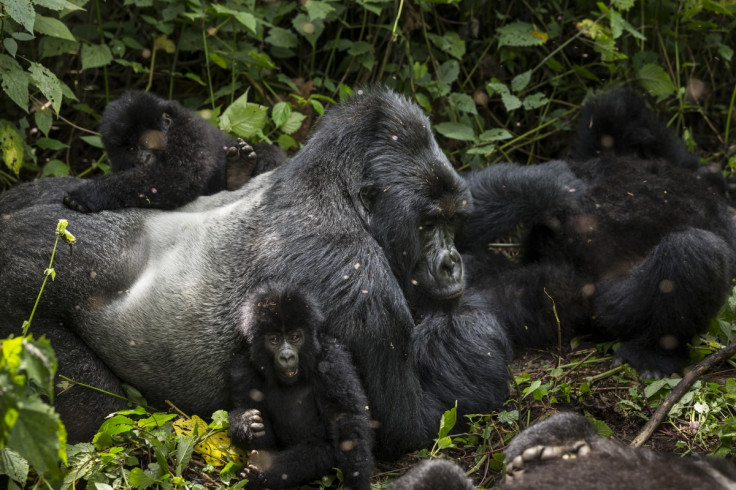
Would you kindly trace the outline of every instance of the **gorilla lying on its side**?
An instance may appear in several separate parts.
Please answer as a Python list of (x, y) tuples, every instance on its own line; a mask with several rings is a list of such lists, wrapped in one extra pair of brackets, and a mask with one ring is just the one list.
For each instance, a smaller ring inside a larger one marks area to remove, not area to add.
[(209, 195), (226, 189), (233, 190), (242, 187), (251, 177), (272, 169), (287, 161), (286, 154), (277, 146), (264, 143), (255, 146), (255, 150), (242, 139), (234, 140), (194, 112), (183, 108), (178, 102), (167, 100), (147, 92), (131, 91), (107, 105), (101, 123), (102, 140), (110, 160), (111, 174), (87, 181), (64, 196), (64, 203), (73, 210), (84, 212), (95, 212), (126, 207), (147, 207), (171, 209), (181, 206), (201, 195)]
[[(645, 109), (643, 98), (629, 91), (616, 90), (598, 97), (584, 107), (575, 142), (575, 160), (524, 167), (508, 164), (495, 165), (467, 177), (475, 203), (464, 244), (471, 265), (471, 286), (482, 290), (491, 303), (501, 306), (499, 314), (515, 345), (522, 346), (556, 342), (558, 333), (553, 300), (563, 328), (590, 329), (602, 336), (624, 340), (617, 357), (632, 364), (644, 377), (666, 375), (681, 369), (687, 354), (686, 343), (697, 333), (703, 331), (722, 305), (736, 273), (736, 226), (727, 203), (698, 171), (681, 141)], [(507, 235), (517, 224), (524, 224), (523, 265), (516, 266), (486, 252), (487, 243)]]
[(275, 488), (282, 488), (309, 483), (337, 467), (342, 471), (344, 487), (354, 490), (370, 490), (369, 479), (373, 468), (372, 443), (373, 439), (367, 400), (349, 352), (335, 340), (321, 333), (323, 319), (319, 307), (314, 301), (297, 291), (281, 288), (264, 288), (246, 302), (241, 328), (249, 346), (245, 345), (235, 356), (231, 370), (231, 388), (234, 408), (230, 413), (229, 435), (234, 442), (258, 452), (249, 456), (249, 465), (242, 476), (249, 478), (249, 486)]
[(614, 440), (600, 438), (594, 429), (584, 417), (571, 413), (560, 413), (530, 427), (514, 438), (505, 452), (506, 470), (506, 481), (502, 488), (518, 490), (559, 488), (562, 481), (567, 489), (629, 489), (636, 488), (659, 489), (688, 488), (731, 489), (736, 488), (736, 466), (723, 459), (695, 456), (681, 457), (671, 454), (660, 454), (646, 448), (633, 448)]
[[(436, 435), (441, 415), (457, 401), (460, 414), (484, 412), (500, 406), (508, 394), (506, 336), (496, 317), (475, 299), (464, 295), (463, 265), (453, 240), (472, 204), (469, 191), (433, 138), (429, 121), (417, 105), (388, 90), (373, 89), (325, 112), (311, 138), (289, 163), (250, 181), (242, 190), (202, 197), (176, 211), (130, 208), (90, 214), (71, 213), (60, 203), (64, 194), (80, 184), (77, 178), (40, 179), (0, 194), (0, 335), (16, 334), (33, 306), (52, 245), (57, 219), (65, 217), (77, 239), (72, 261), (66, 249), (55, 251), (56, 280), (46, 286), (30, 331), (49, 335), (59, 357), (59, 374), (118, 393), (121, 380), (138, 388), (154, 407), (169, 400), (186, 412), (205, 415), (230, 406), (228, 375), (232, 358), (241, 347), (240, 313), (249, 293), (262, 283), (288, 284), (299, 291), (310, 291), (325, 313), (324, 334), (336, 338), (351, 352), (377, 425), (377, 456), (388, 459), (422, 446)], [(87, 438), (111, 410), (111, 398), (75, 385), (57, 396), (55, 401), (72, 439)]]

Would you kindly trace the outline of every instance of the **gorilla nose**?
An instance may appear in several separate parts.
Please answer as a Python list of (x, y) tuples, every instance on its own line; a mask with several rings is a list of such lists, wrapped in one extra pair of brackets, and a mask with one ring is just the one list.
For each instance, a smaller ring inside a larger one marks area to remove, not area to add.
[(460, 255), (454, 248), (449, 251), (444, 251), (440, 259), (437, 279), (440, 284), (445, 287), (459, 282), (462, 280), (463, 270), (462, 260)]

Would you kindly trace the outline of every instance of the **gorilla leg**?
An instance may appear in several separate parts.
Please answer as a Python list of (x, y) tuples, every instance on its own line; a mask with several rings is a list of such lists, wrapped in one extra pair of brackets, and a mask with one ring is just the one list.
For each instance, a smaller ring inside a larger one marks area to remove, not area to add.
[(457, 465), (447, 460), (436, 459), (422, 462), (400, 478), (393, 482), (388, 488), (388, 490), (432, 490), (436, 489), (451, 490), (473, 490), (475, 487), (472, 482), (465, 474), (463, 470)]
[(678, 369), (687, 354), (686, 343), (696, 334), (705, 329), (724, 301), (730, 284), (730, 275), (734, 262), (734, 253), (723, 239), (711, 232), (693, 228), (665, 236), (640, 264), (623, 276), (596, 284), (594, 298), (597, 324), (604, 334), (625, 339), (625, 343), (616, 354), (619, 358), (632, 364), (644, 377), (666, 375)]
[[(70, 442), (89, 441), (99, 428), (99, 422), (110, 414), (126, 407), (126, 401), (111, 395), (87, 387), (74, 384), (69, 387), (62, 387), (68, 382), (58, 376), (61, 375), (83, 384), (119, 395), (124, 394), (119, 380), (82, 340), (62, 325), (40, 318), (34, 318), (31, 330), (35, 338), (44, 335), (49, 339), (58, 359), (54, 407), (61, 417), (67, 431), (67, 437)], [(82, 412), (79, 407), (85, 407)]]

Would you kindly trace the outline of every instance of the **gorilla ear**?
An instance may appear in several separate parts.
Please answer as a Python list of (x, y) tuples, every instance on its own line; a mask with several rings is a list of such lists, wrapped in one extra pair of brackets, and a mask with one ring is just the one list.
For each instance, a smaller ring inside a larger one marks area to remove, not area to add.
[(162, 115), (162, 128), (164, 132), (166, 132), (172, 124), (173, 120), (172, 116), (166, 112), (165, 111)]
[(365, 224), (368, 225), (372, 209), (378, 195), (378, 190), (373, 187), (364, 187), (359, 190), (359, 199), (355, 199), (355, 206), (358, 213)]

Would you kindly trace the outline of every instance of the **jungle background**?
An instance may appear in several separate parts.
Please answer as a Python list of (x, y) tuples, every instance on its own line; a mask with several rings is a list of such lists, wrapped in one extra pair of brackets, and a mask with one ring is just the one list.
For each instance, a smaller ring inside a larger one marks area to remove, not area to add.
[[(563, 157), (581, 104), (589, 94), (624, 84), (646, 92), (651, 106), (707, 164), (719, 167), (730, 182), (736, 169), (734, 47), (736, 43), (736, 0), (586, 2), (582, 1), (333, 0), (224, 0), (218, 3), (193, 0), (6, 0), (0, 6), (0, 149), (0, 189), (33, 179), (69, 175), (92, 178), (109, 170), (97, 129), (104, 106), (129, 89), (147, 90), (180, 101), (226, 131), (254, 142), (271, 140), (293, 154), (306, 139), (318, 115), (359, 88), (380, 82), (412, 97), (429, 115), (440, 144), (459, 171), (505, 161), (532, 164)], [(32, 323), (26, 333), (3, 341), (0, 365), (0, 467), (11, 488), (75, 487), (86, 482), (89, 488), (240, 488), (244, 483), (236, 476), (243, 457), (227, 446), (225, 412), (205, 421), (178, 412), (174, 407), (149, 408), (130, 389), (131, 409), (106, 421), (92, 442), (67, 446), (63, 427), (40, 395), (53, 392), (54, 350), (44, 339), (33, 338)], [(493, 487), (502, 477), (502, 451), (516, 433), (549, 413), (569, 408), (586, 414), (603, 435), (630, 442), (679, 379), (641, 380), (628, 366), (611, 367), (612, 346), (577, 338), (549, 350), (519, 353), (513, 365), (512, 397), (499, 412), (474, 416), (468, 433), (452, 433), (452, 412), (439, 422), (436, 445), (393, 463), (380, 462), (372, 480), (378, 489), (422, 458), (446, 457), (461, 463), (478, 486)], [(729, 360), (708, 371), (675, 406), (646, 445), (658, 451), (736, 458), (736, 362)], [(707, 334), (693, 340), (692, 365), (736, 338), (736, 299), (731, 298)], [(339, 474), (314, 483), (314, 487), (339, 486)], [(52, 258), (48, 270), (39, 270), (39, 287), (53, 276)], [(59, 228), (57, 242), (75, 231)]]

